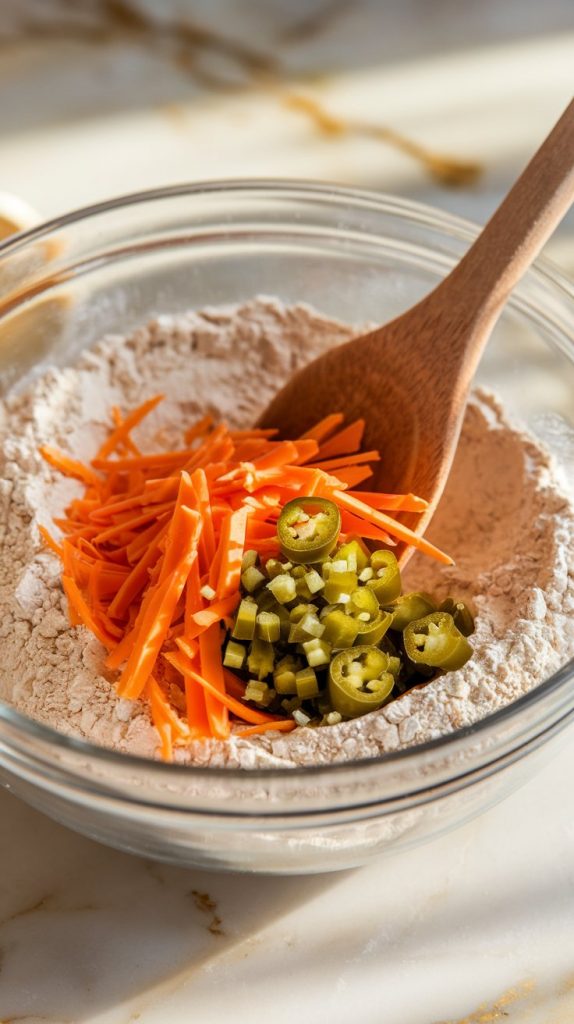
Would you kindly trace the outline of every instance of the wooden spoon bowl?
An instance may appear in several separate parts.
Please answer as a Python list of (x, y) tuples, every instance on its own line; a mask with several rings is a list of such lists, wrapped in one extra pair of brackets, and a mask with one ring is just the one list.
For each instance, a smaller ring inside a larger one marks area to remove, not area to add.
[[(471, 381), (494, 325), (510, 293), (540, 251), (574, 199), (574, 100), (463, 259), (440, 285), (414, 307), (386, 325), (323, 354), (294, 375), (272, 401), (259, 420), (258, 426), (279, 428), (281, 437), (297, 437), (322, 416), (340, 410), (348, 423), (360, 416), (366, 419), (364, 446), (381, 452), (381, 461), (368, 489), (415, 493), (429, 501), (429, 508), (420, 516), (405, 514), (400, 518), (420, 534), (425, 530), (442, 494), (455, 452)], [(399, 549), (403, 565), (414, 549)]]

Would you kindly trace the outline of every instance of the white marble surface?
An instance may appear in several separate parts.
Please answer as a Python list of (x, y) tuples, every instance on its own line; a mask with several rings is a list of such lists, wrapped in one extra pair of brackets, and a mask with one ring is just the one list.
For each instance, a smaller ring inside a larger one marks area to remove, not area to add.
[[(430, 845), (358, 871), (323, 877), (279, 879), (216, 875), (161, 866), (112, 851), (72, 834), (0, 790), (0, 1022), (110, 1024), (250, 1021), (385, 1024), (568, 1024), (574, 1020), (574, 834), (572, 792), (572, 739), (537, 779), (480, 819)], [(251, 89), (241, 94), (207, 92), (201, 82), (174, 69), (164, 52), (152, 52), (132, 38), (107, 45), (14, 43), (0, 49), (0, 189), (18, 193), (47, 216), (127, 190), (210, 176), (277, 174), (320, 177), (403, 192), (481, 221), (569, 97), (574, 63), (574, 19), (570, 2), (489, 4), (457, 21), (453, 3), (433, 4), (434, 21), (421, 1), (405, 4), (381, 38), (381, 4), (334, 4), (331, 19), (305, 38), (289, 36), (290, 20), (321, 5), (274, 5), (266, 22), (263, 4), (242, 3), (227, 33), (280, 53), (289, 75), (334, 66), (337, 73), (306, 86), (336, 112), (393, 125), (433, 147), (485, 162), (485, 174), (472, 188), (449, 192), (431, 183), (417, 164), (379, 142), (321, 137), (304, 118), (284, 106), (284, 91), (302, 83)], [(59, 5), (0, 2), (0, 40), (21, 31), (23, 14), (54, 11)], [(574, 266), (572, 221), (565, 225), (550, 250), (564, 266)], [(196, 5), (203, 18), (222, 18), (220, 1)], [(211, 53), (207, 63), (229, 78), (239, 72)], [(192, 891), (207, 893), (218, 905), (212, 913), (201, 909)], [(98, 3), (75, 5), (93, 16)]]
[[(312, 177), (376, 188), (413, 196), (482, 221), (571, 97), (574, 59), (574, 8), (569, 0), (551, 0), (543, 5), (526, 0), (487, 1), (459, 16), (452, 0), (433, 1), (431, 18), (426, 0), (380, 4), (377, 0), (299, 0), (289, 6), (279, 0), (201, 0), (136, 1), (134, 6), (151, 10), (162, 23), (172, 24), (177, 11), (226, 39), (277, 61), (276, 75), (262, 79), (239, 60), (223, 62), (217, 47), (199, 47), (197, 67), (182, 69), (174, 59), (171, 40), (151, 47), (147, 36), (124, 31), (99, 45), (82, 37), (48, 43), (37, 31), (51, 21), (50, 12), (70, 8), (63, 0), (0, 0), (0, 190), (18, 193), (47, 217), (122, 192), (211, 177), (254, 176)], [(302, 91), (317, 98), (331, 113), (390, 127), (438, 152), (482, 163), (483, 174), (473, 186), (460, 190), (437, 187), (419, 163), (388, 144), (355, 135), (326, 137), (305, 116), (285, 105), (290, 93)], [(91, 14), (92, 22), (104, 6), (102, 0), (84, 0), (72, 9)], [(204, 61), (222, 80), (208, 89), (201, 73)], [(36, 29), (10, 42), (9, 28), (31, 24)], [(306, 21), (312, 30), (294, 40), (287, 31)], [(331, 9), (331, 17), (313, 23), (308, 14)], [(223, 88), (239, 78), (246, 88), (236, 92)]]
[[(255, 1024), (290, 1024), (295, 1020), (325, 1024), (344, 1024), (356, 1018), (363, 1024), (527, 1024), (570, 1024), (574, 1017), (574, 825), (571, 812), (572, 751), (566, 747), (536, 779), (481, 818), (430, 845), (356, 871), (334, 875), (284, 879), (216, 874), (171, 868), (117, 853), (73, 834), (24, 806), (8, 793), (0, 794), (0, 860), (2, 879), (0, 890), (0, 1021), (108, 1024), (186, 1024), (191, 1020), (213, 1024), (233, 1020)], [(208, 931), (213, 916), (198, 909), (191, 891), (207, 892), (217, 904), (221, 935)]]

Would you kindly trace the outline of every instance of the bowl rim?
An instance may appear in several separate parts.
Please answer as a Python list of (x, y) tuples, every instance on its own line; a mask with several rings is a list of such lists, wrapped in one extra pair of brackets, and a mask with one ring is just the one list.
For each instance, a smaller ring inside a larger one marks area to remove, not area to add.
[[(248, 779), (308, 778), (320, 775), (334, 775), (354, 769), (375, 770), (382, 765), (420, 760), (430, 753), (440, 753), (471, 737), (486, 736), (505, 723), (522, 720), (522, 712), (542, 704), (555, 693), (563, 690), (574, 676), (574, 656), (549, 677), (521, 697), (475, 722), (421, 743), (390, 752), (332, 763), (286, 767), (233, 768), (169, 763), (100, 746), (79, 737), (65, 734), (18, 711), (11, 706), (0, 701), (0, 720), (15, 728), (23, 737), (114, 766), (150, 771), (164, 777)], [(62, 228), (118, 209), (172, 198), (215, 193), (274, 193), (334, 201), (342, 201), (399, 217), (448, 233), (463, 241), (473, 241), (482, 227), (462, 217), (418, 201), (318, 180), (271, 178), (230, 178), (178, 184), (128, 193), (75, 209), (0, 241), (0, 260)], [(538, 257), (529, 272), (563, 292), (574, 302), (574, 282), (547, 257)], [(574, 693), (572, 703), (554, 723), (563, 723), (574, 714)], [(449, 778), (467, 774), (473, 769), (467, 764)], [(513, 740), (511, 750), (518, 750), (522, 742), (519, 734)], [(499, 752), (494, 745), (490, 751), (492, 763), (498, 759)], [(545, 732), (545, 718), (541, 716), (537, 736)], [(429, 777), (428, 787), (437, 784)], [(574, 362), (574, 351), (568, 357)]]

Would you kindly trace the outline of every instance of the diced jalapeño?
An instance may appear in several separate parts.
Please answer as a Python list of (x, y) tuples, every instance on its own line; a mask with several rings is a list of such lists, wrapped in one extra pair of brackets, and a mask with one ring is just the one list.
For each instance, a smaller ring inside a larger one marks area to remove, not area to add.
[(242, 600), (237, 611), (235, 622), (232, 633), (233, 638), (240, 640), (252, 640), (255, 634), (256, 622), (258, 611), (258, 605), (252, 600), (247, 598)]
[(261, 681), (273, 672), (275, 656), (272, 644), (256, 637), (252, 642), (247, 663), (250, 675), (255, 676)]
[[(347, 561), (348, 568), (359, 573), (361, 573), (369, 564), (370, 555), (366, 546), (360, 538), (349, 538), (337, 551), (334, 557), (338, 560), (341, 559)], [(350, 562), (355, 564), (349, 564)]]
[(310, 699), (319, 695), (319, 688), (317, 678), (313, 668), (308, 667), (301, 670), (296, 673), (296, 682), (297, 696), (302, 700)]
[(328, 578), (325, 583), (323, 594), (326, 601), (334, 604), (348, 601), (352, 593), (358, 586), (358, 577), (356, 573), (348, 571), (331, 571)]
[(229, 640), (226, 647), (223, 662), (224, 666), (231, 669), (238, 670), (242, 669), (245, 661), (246, 654), (246, 650), (243, 645), (232, 640)]
[(325, 628), (322, 637), (322, 639), (330, 643), (333, 649), (341, 649), (353, 646), (359, 629), (359, 624), (357, 620), (350, 616), (340, 609), (335, 609), (326, 615), (323, 621)]
[(256, 635), (263, 640), (273, 643), (280, 639), (280, 618), (275, 612), (267, 611), (262, 611), (258, 613), (256, 621)]

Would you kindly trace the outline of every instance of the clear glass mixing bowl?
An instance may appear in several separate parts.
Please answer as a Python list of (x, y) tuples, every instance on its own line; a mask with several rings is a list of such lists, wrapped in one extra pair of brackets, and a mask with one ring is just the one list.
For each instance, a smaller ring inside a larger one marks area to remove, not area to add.
[[(410, 306), (442, 278), (476, 235), (477, 228), (440, 212), (394, 198), (306, 183), (253, 181), (184, 186), (122, 198), (62, 217), (0, 246), (0, 376), (4, 390), (50, 363), (65, 364), (106, 332), (126, 331), (158, 313), (246, 299), (259, 292), (279, 296), (286, 302), (306, 300), (324, 312), (347, 321), (384, 321)], [(29, 720), (7, 706), (0, 706), (0, 780), (26, 801), (74, 829), (117, 847), (187, 865), (277, 873), (317, 872), (347, 867), (427, 839), (468, 819), (500, 799), (534, 773), (574, 715), (574, 662), (570, 662), (533, 692), (472, 727), (402, 752), (328, 767), (248, 771), (178, 767), (121, 755), (67, 737)], [(489, 345), (478, 375), (532, 431), (546, 437), (560, 435), (574, 405), (574, 290), (550, 264), (540, 261), (513, 296)], [(570, 456), (565, 444), (557, 457)]]

